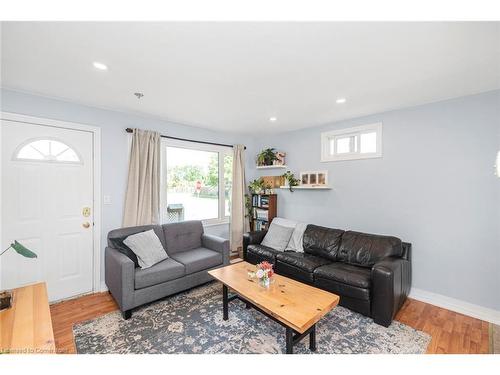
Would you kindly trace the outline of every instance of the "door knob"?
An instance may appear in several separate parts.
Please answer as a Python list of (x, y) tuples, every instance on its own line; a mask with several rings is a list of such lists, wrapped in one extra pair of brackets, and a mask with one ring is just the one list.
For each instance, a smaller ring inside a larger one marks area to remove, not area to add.
[(89, 228), (90, 227), (90, 223), (88, 222), (86, 222), (81, 225), (85, 228)]

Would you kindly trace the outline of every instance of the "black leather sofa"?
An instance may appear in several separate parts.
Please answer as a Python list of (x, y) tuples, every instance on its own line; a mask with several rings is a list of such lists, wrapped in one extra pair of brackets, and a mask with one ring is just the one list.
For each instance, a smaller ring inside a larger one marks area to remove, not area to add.
[(266, 230), (244, 233), (243, 250), (244, 261), (255, 264), (265, 260), (274, 264), (277, 273), (334, 293), (340, 296), (340, 305), (370, 317), (377, 323), (386, 327), (390, 325), (395, 315), (406, 299), (411, 287), (411, 244), (403, 242), (398, 238), (329, 228), (309, 224), (304, 232), (303, 241), (304, 253), (289, 251), (282, 252), (260, 244), (267, 232)]

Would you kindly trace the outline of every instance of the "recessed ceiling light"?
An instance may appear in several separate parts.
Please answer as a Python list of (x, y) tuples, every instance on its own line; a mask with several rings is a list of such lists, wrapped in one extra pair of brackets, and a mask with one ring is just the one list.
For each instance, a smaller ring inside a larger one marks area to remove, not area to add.
[(93, 65), (96, 69), (101, 70), (107, 70), (108, 68), (105, 64), (98, 62), (93, 62)]
[(269, 121), (274, 122), (278, 121), (277, 120), (277, 118), (273, 116), (274, 117), (270, 117), (269, 120)]
[(336, 100), (337, 105), (338, 104), (342, 104), (346, 102), (346, 98), (340, 98)]

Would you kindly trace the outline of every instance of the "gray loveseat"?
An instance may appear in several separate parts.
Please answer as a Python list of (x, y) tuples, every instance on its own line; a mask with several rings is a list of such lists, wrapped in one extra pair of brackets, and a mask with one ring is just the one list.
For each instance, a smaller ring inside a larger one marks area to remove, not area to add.
[[(229, 264), (229, 241), (216, 236), (204, 234), (203, 227), (201, 221), (186, 221), (184, 222), (161, 225), (150, 225), (124, 228), (113, 230), (108, 234), (108, 245), (105, 251), (105, 280), (109, 290), (118, 304), (124, 319), (130, 318), (132, 309), (139, 306), (202, 284), (212, 280), (206, 271)], [(144, 231), (153, 229), (158, 236), (169, 257), (149, 268), (143, 269), (136, 266), (132, 258), (120, 251), (116, 245), (116, 240), (123, 239), (130, 235)]]

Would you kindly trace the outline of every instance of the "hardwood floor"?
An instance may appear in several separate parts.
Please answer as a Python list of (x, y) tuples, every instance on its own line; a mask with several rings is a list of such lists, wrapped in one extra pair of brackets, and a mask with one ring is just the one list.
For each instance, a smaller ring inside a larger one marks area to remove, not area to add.
[[(396, 316), (397, 320), (414, 328), (428, 333), (433, 336), (426, 353), (451, 354), (465, 353), (478, 354), (484, 354), (489, 352), (489, 323), (415, 300), (408, 299)], [(51, 305), (51, 312), (56, 346), (58, 353), (75, 353), (72, 329), (73, 324), (98, 317), (113, 311), (117, 310), (117, 306), (109, 293), (98, 293)]]
[(78, 298), (54, 304), (50, 306), (56, 347), (57, 353), (76, 353), (75, 348), (72, 328), (74, 324), (95, 318), (118, 309), (118, 307), (111, 295), (107, 292), (83, 296)]
[(435, 306), (415, 300), (408, 299), (396, 316), (397, 320), (414, 328), (428, 333), (433, 337), (427, 349), (427, 353), (438, 354), (485, 354), (489, 353), (489, 323), (481, 320), (477, 319)]

